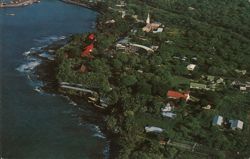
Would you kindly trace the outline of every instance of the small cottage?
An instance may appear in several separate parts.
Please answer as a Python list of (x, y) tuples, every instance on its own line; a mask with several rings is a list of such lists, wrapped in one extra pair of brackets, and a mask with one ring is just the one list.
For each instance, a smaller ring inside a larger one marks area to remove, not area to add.
[(169, 112), (173, 109), (170, 104), (171, 103), (168, 103), (164, 106), (166, 107), (161, 108), (161, 111), (164, 112)]
[(217, 126), (221, 126), (223, 122), (223, 117), (221, 116), (216, 116), (213, 118), (212, 125), (214, 126), (219, 125)]
[(190, 64), (187, 66), (187, 70), (192, 71), (195, 69), (196, 65), (194, 64)]
[(229, 120), (230, 126), (231, 129), (234, 130), (238, 129), (242, 130), (243, 129), (243, 125), (244, 123), (240, 120)]

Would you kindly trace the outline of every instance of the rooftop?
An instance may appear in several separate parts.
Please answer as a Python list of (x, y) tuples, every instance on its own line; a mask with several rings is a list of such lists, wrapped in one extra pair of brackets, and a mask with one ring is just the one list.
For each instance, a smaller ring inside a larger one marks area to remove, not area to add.
[(216, 116), (213, 118), (212, 125), (216, 126), (214, 125), (218, 125), (221, 126), (223, 122), (223, 117), (221, 116)]

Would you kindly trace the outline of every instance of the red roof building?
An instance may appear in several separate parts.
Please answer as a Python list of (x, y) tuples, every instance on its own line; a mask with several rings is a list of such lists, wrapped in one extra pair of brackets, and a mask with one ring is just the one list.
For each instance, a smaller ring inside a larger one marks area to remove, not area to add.
[(183, 93), (175, 91), (170, 90), (167, 92), (167, 96), (168, 98), (177, 99), (182, 99), (187, 101), (187, 99), (188, 101), (190, 97), (189, 92)]
[(90, 57), (90, 53), (92, 52), (94, 47), (93, 43), (91, 44), (86, 47), (85, 47), (84, 51), (83, 51), (81, 56), (84, 57)]
[(92, 58), (92, 56), (90, 56), (90, 54), (93, 50), (94, 48), (95, 36), (92, 32), (91, 34), (89, 34), (83, 43), (83, 46), (84, 48), (82, 52), (81, 56), (84, 57)]
[(88, 39), (93, 41), (95, 39), (95, 35), (93, 33), (89, 35), (88, 38)]

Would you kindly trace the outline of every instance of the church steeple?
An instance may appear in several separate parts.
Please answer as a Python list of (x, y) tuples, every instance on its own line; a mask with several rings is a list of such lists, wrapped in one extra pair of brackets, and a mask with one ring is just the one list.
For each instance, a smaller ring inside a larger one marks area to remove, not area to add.
[(146, 22), (148, 24), (150, 24), (150, 16), (148, 12), (148, 16)]

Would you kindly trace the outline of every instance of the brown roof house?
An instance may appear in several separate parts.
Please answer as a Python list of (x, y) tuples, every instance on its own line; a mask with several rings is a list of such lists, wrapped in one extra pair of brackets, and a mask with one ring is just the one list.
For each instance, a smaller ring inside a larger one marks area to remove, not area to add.
[(148, 13), (148, 16), (146, 20), (146, 26), (141, 29), (145, 32), (150, 32), (155, 30), (158, 31), (154, 33), (162, 32), (163, 30), (163, 28), (159, 30), (159, 28), (161, 25), (161, 23), (159, 22), (155, 22), (151, 23), (150, 20), (150, 16)]

